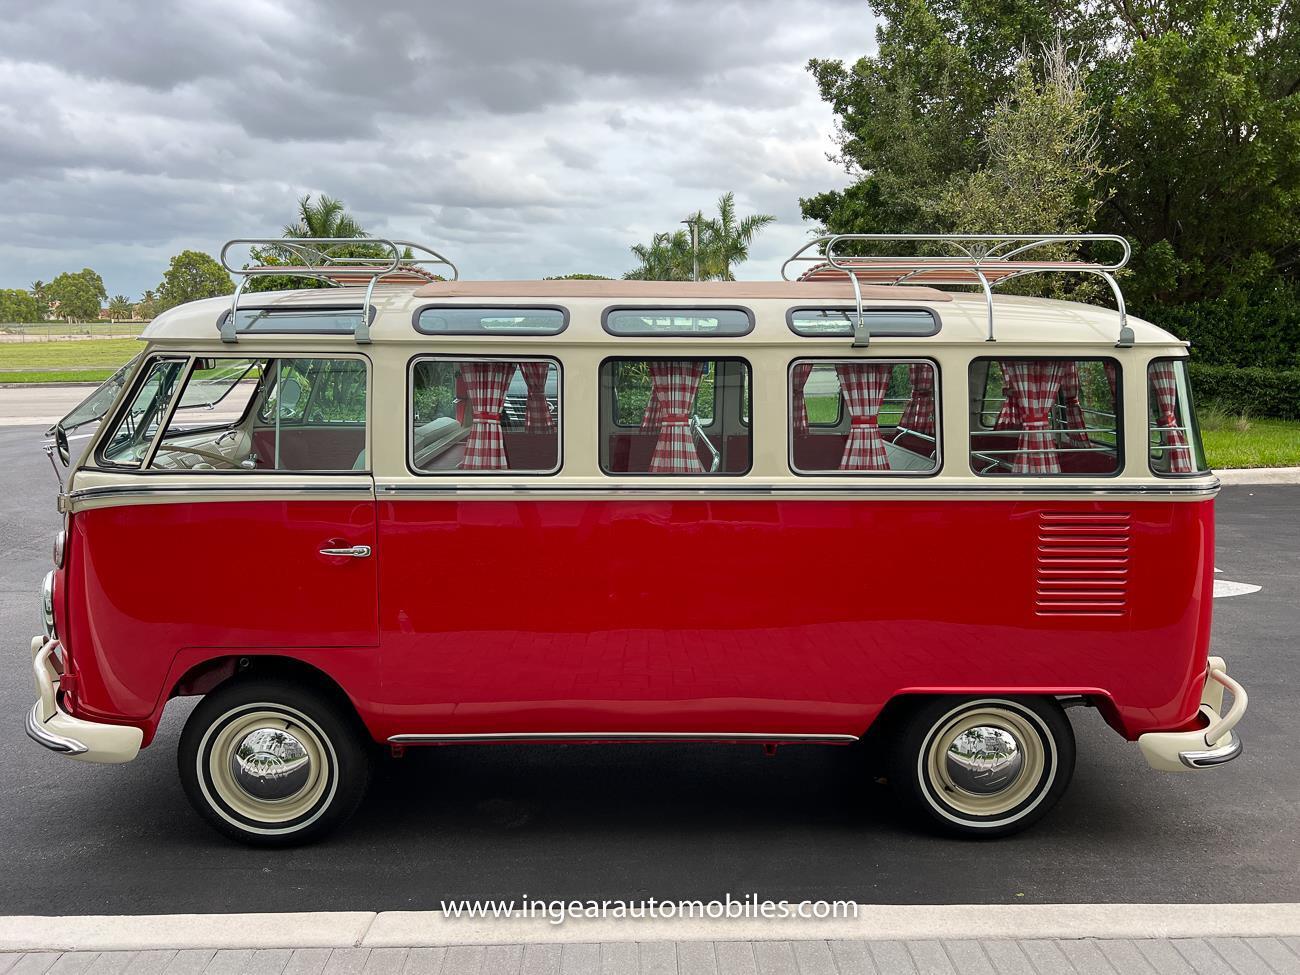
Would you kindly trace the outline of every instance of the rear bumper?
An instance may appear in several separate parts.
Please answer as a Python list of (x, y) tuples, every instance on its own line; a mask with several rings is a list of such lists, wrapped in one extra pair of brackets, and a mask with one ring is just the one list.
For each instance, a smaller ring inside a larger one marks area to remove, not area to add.
[[(1245, 689), (1228, 675), (1225, 661), (1219, 657), (1211, 657), (1208, 662), (1206, 680), (1200, 711), (1206, 723), (1204, 727), (1194, 731), (1149, 733), (1139, 736), (1138, 745), (1151, 767), (1164, 771), (1192, 771), (1215, 767), (1231, 761), (1241, 754), (1243, 746), (1234, 728), (1247, 709), (1248, 699)], [(1232, 704), (1225, 713), (1223, 707), (1224, 688), (1232, 693)]]
[(32, 654), (37, 700), (28, 714), (26, 722), (27, 735), (42, 746), (79, 761), (110, 764), (128, 762), (136, 757), (143, 739), (143, 730), (129, 726), (91, 722), (76, 718), (61, 709), (58, 702), (58, 687), (61, 674), (54, 655), (59, 641), (38, 636), (32, 642)]

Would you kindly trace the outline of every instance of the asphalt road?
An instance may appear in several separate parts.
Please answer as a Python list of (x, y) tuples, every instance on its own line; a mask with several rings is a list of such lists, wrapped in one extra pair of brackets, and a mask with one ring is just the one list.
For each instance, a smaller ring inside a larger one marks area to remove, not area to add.
[[(32, 699), (28, 642), (40, 628), (37, 591), (56, 526), (54, 476), (38, 448), (39, 428), (11, 426), (0, 429), (0, 635), (8, 649), (0, 655), (0, 914), (129, 913), (438, 909), (443, 898), (719, 898), (725, 894), (903, 903), (1300, 901), (1300, 486), (1231, 487), (1220, 495), (1218, 557), (1223, 579), (1263, 586), (1262, 592), (1216, 600), (1216, 647), (1251, 692), (1251, 708), (1241, 727), (1246, 754), (1227, 768), (1197, 775), (1157, 774), (1091, 711), (1070, 711), (1080, 743), (1075, 782), (1058, 808), (1027, 835), (993, 842), (956, 842), (918, 832), (861, 773), (861, 755), (852, 748), (787, 747), (768, 759), (754, 746), (471, 747), (412, 750), (403, 760), (386, 762), (354, 822), (325, 845), (277, 852), (252, 851), (219, 838), (190, 811), (176, 778), (173, 754), (188, 706), (170, 705), (157, 741), (131, 765), (104, 767), (76, 764), (40, 749), (22, 731)], [(141, 552), (140, 558), (173, 559), (174, 552)]]

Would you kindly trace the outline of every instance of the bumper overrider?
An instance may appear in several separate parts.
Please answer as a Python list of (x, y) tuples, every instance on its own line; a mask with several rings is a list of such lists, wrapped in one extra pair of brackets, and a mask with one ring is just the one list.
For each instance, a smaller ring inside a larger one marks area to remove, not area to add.
[(76, 718), (62, 710), (58, 702), (58, 688), (61, 677), (56, 651), (60, 647), (56, 638), (36, 637), (31, 644), (34, 674), (38, 698), (27, 717), (26, 730), (29, 737), (46, 748), (83, 762), (112, 764), (127, 762), (135, 758), (141, 746), (143, 735), (142, 729), (129, 726), (92, 722)]
[[(1245, 689), (1228, 675), (1225, 661), (1219, 657), (1209, 657), (1200, 712), (1206, 723), (1203, 728), (1185, 732), (1157, 732), (1140, 735), (1137, 743), (1150, 766), (1159, 770), (1177, 772), (1210, 768), (1225, 764), (1238, 757), (1242, 751), (1242, 742), (1233, 729), (1247, 709), (1248, 698)], [(1232, 702), (1226, 713), (1223, 707), (1224, 689), (1232, 693)]]

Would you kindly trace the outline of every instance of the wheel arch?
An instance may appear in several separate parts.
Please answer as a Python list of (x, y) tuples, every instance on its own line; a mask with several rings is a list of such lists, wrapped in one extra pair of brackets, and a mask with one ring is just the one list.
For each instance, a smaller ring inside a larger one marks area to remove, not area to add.
[(337, 679), (319, 666), (295, 656), (271, 652), (220, 653), (191, 664), (170, 682), (167, 700), (183, 696), (205, 696), (233, 681), (259, 679), (279, 679), (310, 688), (335, 704), (355, 722), (357, 730), (367, 738), (374, 738), (364, 719), (361, 709)]

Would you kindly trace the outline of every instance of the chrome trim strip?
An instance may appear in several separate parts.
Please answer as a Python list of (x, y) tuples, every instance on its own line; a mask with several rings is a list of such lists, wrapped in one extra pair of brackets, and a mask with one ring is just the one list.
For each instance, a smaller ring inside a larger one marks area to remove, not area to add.
[(847, 734), (687, 732), (574, 732), (528, 733), (520, 732), (452, 734), (400, 734), (391, 736), (386, 740), (392, 744), (441, 743), (489, 743), (551, 741), (703, 741), (725, 742), (736, 741), (811, 743), (851, 743), (859, 740), (858, 736)]
[(1217, 479), (1212, 485), (1084, 485), (991, 485), (986, 483), (962, 485), (944, 485), (929, 481), (925, 483), (833, 485), (804, 484), (788, 485), (755, 485), (719, 484), (696, 488), (686, 485), (539, 485), (499, 484), (438, 487), (430, 484), (379, 484), (376, 490), (385, 495), (404, 494), (466, 495), (477, 493), (610, 495), (615, 496), (646, 494), (715, 496), (724, 494), (758, 496), (789, 494), (889, 494), (910, 493), (920, 496), (935, 494), (1006, 495), (1067, 495), (1090, 494), (1101, 497), (1118, 495), (1160, 497), (1167, 496), (1212, 497), (1220, 491)]
[(41, 703), (38, 699), (29, 712), (26, 721), (26, 734), (34, 741), (46, 748), (62, 754), (73, 755), (83, 754), (89, 751), (88, 747), (80, 741), (50, 732), (44, 726), (40, 718)]
[(1243, 752), (1243, 743), (1235, 731), (1230, 731), (1226, 742), (1206, 750), (1198, 750), (1179, 752), (1179, 760), (1187, 767), (1191, 769), (1201, 769), (1214, 767), (1225, 764), (1237, 758)]
[(363, 485), (283, 485), (261, 484), (245, 485), (225, 484), (187, 484), (183, 485), (153, 485), (145, 487), (130, 485), (108, 485), (77, 490), (66, 496), (73, 501), (112, 496), (131, 495), (200, 494), (225, 493), (260, 494), (267, 493), (302, 494), (325, 493), (351, 493), (371, 495), (371, 488)]

